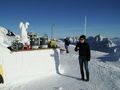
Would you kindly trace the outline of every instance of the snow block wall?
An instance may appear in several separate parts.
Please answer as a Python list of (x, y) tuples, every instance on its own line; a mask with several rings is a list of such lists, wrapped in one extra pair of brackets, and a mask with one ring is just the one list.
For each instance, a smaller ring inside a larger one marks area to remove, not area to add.
[(2, 64), (4, 73), (4, 78), (5, 82), (17, 81), (17, 80), (25, 78), (31, 78), (35, 76), (39, 75), (40, 78), (43, 78), (51, 74), (55, 74), (56, 72), (55, 65), (55, 61), (56, 57), (59, 58), (59, 50), (57, 49), (50, 49), (29, 51), (13, 52), (11, 53), (7, 48), (0, 46), (0, 64)]

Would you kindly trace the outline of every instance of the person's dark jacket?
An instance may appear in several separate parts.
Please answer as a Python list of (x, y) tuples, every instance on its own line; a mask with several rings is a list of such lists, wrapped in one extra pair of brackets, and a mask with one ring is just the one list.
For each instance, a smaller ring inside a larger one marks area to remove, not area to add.
[(68, 39), (64, 39), (65, 45), (69, 46), (70, 42)]
[(78, 47), (79, 47), (79, 54), (80, 56), (84, 56), (89, 62), (91, 57), (91, 56), (89, 44), (87, 42), (83, 43), (79, 43), (81, 42), (77, 43), (76, 48), (75, 46), (75, 51), (78, 51), (77, 48)]

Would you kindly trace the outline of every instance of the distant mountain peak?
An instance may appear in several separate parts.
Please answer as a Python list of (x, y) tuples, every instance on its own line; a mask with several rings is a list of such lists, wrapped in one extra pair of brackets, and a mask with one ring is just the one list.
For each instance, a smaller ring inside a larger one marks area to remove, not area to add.
[(89, 37), (87, 40), (91, 47), (91, 49), (105, 52), (113, 51), (112, 48), (113, 47), (117, 46), (116, 45), (112, 40), (99, 34), (99, 35), (94, 36), (96, 37)]
[(101, 41), (106, 37), (103, 37), (103, 36), (99, 34), (95, 36), (95, 40), (97, 41)]

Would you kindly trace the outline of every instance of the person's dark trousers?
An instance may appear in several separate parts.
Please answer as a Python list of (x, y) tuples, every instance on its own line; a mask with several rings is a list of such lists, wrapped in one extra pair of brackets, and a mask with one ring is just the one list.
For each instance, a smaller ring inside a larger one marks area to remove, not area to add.
[(66, 53), (69, 53), (68, 46), (69, 45), (65, 45)]
[(82, 79), (84, 80), (84, 69), (85, 67), (86, 77), (87, 79), (85, 80), (89, 81), (89, 74), (88, 61), (84, 56), (79, 56), (79, 62), (80, 66), (81, 78)]

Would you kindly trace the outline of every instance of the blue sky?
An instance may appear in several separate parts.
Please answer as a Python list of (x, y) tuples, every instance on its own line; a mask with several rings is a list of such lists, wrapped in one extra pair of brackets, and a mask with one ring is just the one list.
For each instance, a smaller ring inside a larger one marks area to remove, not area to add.
[(0, 0), (0, 26), (3, 26), (7, 28), (16, 33), (20, 33), (19, 27), (19, 23), (22, 21), (24, 22), (28, 21), (30, 24), (29, 30), (27, 31), (31, 31), (39, 33), (41, 35), (46, 34), (44, 33), (50, 34), (51, 26), (53, 24), (55, 24), (55, 29), (54, 33), (55, 37), (75, 36), (79, 36), (79, 35), (83, 34), (84, 26), (84, 16), (87, 16), (87, 35), (89, 36), (99, 34), (110, 37), (119, 37), (120, 35), (120, 0)]

